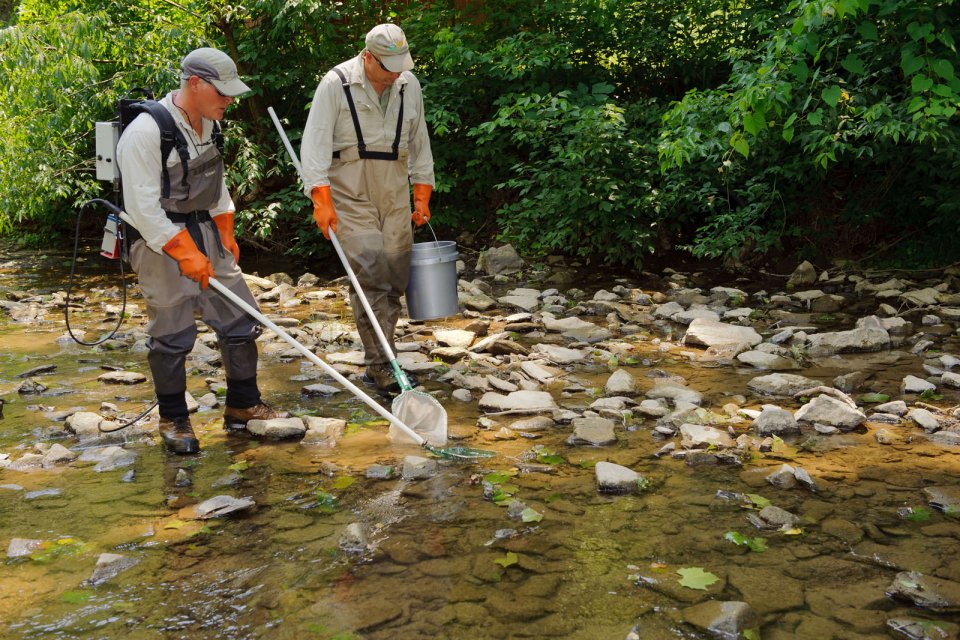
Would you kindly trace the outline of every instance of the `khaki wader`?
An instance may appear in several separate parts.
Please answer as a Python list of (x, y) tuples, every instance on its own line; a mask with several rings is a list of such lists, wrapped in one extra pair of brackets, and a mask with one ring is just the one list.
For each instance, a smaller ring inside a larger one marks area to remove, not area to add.
[[(356, 146), (339, 151), (339, 157), (333, 159), (329, 172), (331, 192), (337, 216), (337, 236), (390, 346), (395, 353), (394, 332), (401, 310), (400, 297), (404, 294), (409, 278), (411, 249), (413, 239), (407, 169), (408, 151), (400, 149), (396, 160), (361, 159)], [(383, 352), (372, 326), (355, 292), (350, 293), (351, 306), (365, 352), (364, 358), (366, 366), (389, 363), (390, 355)], [(389, 149), (367, 148), (371, 151), (393, 151)]]

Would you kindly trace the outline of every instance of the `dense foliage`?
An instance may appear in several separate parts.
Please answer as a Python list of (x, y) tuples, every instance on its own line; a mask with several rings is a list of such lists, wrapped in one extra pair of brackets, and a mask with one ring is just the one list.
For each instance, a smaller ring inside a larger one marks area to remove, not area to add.
[[(424, 88), (437, 168), (434, 220), (450, 232), (470, 231), (483, 242), (508, 241), (529, 254), (564, 253), (600, 262), (638, 266), (650, 251), (679, 246), (701, 256), (744, 260), (783, 251), (858, 257), (904, 238), (901, 255), (931, 261), (949, 257), (958, 239), (958, 95), (955, 3), (914, 0), (831, 0), (745, 3), (726, 0), (631, 2), (620, 0), (465, 0), (389, 6), (364, 0), (250, 0), (246, 3), (150, 0), (131, 5), (112, 0), (22, 0), (0, 35), (0, 123), (7, 143), (0, 149), (0, 231), (52, 243), (51, 230), (67, 227), (77, 204), (104, 190), (93, 178), (93, 121), (111, 118), (117, 98), (136, 86), (152, 86), (161, 93), (175, 86), (178, 59), (193, 46), (214, 45), (231, 53), (254, 91), (227, 115), (230, 179), (247, 243), (304, 257), (326, 252), (265, 109), (277, 109), (296, 147), (317, 80), (334, 64), (359, 52), (365, 32), (377, 22), (398, 21), (407, 32)], [(848, 230), (857, 231), (852, 241), (837, 242)]]

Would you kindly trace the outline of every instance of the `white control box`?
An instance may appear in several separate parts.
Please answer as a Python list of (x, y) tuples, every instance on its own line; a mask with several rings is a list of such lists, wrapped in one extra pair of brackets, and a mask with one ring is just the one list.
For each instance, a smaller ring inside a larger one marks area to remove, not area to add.
[(119, 179), (119, 170), (116, 163), (116, 148), (119, 137), (119, 122), (95, 122), (96, 150), (96, 179), (107, 181), (115, 181)]

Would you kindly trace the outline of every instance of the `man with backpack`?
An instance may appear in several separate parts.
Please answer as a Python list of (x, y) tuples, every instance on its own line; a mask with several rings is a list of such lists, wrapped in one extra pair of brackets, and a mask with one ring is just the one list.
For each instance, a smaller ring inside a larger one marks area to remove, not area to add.
[[(355, 57), (336, 66), (323, 77), (315, 92), (303, 136), (301, 152), (305, 193), (313, 199), (315, 222), (328, 240), (330, 229), (336, 233), (381, 328), (393, 350), (394, 334), (401, 310), (400, 298), (408, 285), (412, 240), (411, 218), (418, 227), (430, 220), (429, 201), (435, 183), (432, 151), (425, 121), (421, 86), (411, 71), (413, 62), (403, 30), (392, 24), (380, 24), (367, 33), (363, 50)], [(389, 366), (390, 354), (384, 352), (355, 292), (351, 293), (351, 306), (364, 349), (365, 381), (388, 393), (400, 389)], [(410, 205), (410, 183), (413, 189), (413, 211)]]
[(234, 237), (233, 225), (235, 208), (225, 183), (219, 121), (236, 97), (251, 90), (239, 77), (234, 61), (222, 51), (202, 47), (189, 53), (181, 62), (181, 87), (157, 102), (147, 101), (135, 106), (141, 111), (123, 130), (117, 148), (124, 208), (136, 228), (128, 231), (130, 263), (137, 274), (148, 312), (148, 359), (159, 404), (159, 431), (167, 450), (181, 455), (200, 451), (188, 414), (186, 402), (186, 358), (193, 348), (197, 334), (195, 310), (218, 337), (227, 383), (224, 425), (227, 430), (245, 430), (248, 420), (285, 417), (289, 414), (272, 409), (262, 401), (256, 378), (258, 352), (255, 340), (263, 330), (257, 322), (207, 285), (211, 276), (256, 308), (256, 303), (238, 268), (239, 248)]

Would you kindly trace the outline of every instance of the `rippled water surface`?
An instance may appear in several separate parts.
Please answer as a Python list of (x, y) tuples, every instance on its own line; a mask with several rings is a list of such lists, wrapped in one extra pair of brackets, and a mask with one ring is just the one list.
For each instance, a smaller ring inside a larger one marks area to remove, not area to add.
[[(561, 425), (535, 439), (498, 440), (476, 425), (481, 414), (476, 402), (456, 402), (435, 374), (421, 379), (446, 407), (454, 443), (492, 450), (495, 458), (468, 464), (444, 462), (431, 480), (367, 479), (371, 464), (400, 465), (404, 456), (424, 453), (415, 446), (388, 443), (385, 423), (343, 392), (330, 399), (304, 398), (294, 377), (314, 368), (298, 359), (262, 356), (260, 383), (269, 402), (293, 411), (346, 419), (351, 424), (334, 449), (226, 436), (218, 409), (194, 415), (203, 453), (189, 458), (168, 456), (151, 436), (126, 445), (138, 455), (133, 467), (99, 473), (82, 462), (23, 474), (0, 469), (0, 548), (15, 538), (43, 540), (48, 549), (28, 559), (5, 559), (0, 574), (0, 638), (571, 638), (625, 638), (635, 626), (640, 638), (706, 637), (682, 622), (684, 608), (707, 599), (747, 601), (760, 617), (762, 638), (887, 638), (887, 619), (906, 616), (960, 623), (957, 613), (925, 612), (884, 595), (898, 570), (912, 570), (960, 582), (960, 521), (926, 507), (923, 487), (960, 485), (959, 451), (930, 443), (903, 426), (894, 445), (878, 445), (873, 430), (823, 437), (806, 430), (777, 451), (756, 455), (744, 465), (697, 465), (653, 454), (667, 442), (653, 435), (654, 420), (631, 417), (617, 428), (617, 445), (597, 448), (567, 445), (570, 425)], [(0, 450), (15, 459), (39, 442), (54, 441), (79, 451), (55, 415), (66, 410), (100, 411), (101, 402), (113, 402), (126, 412), (140, 412), (153, 400), (150, 383), (121, 388), (96, 381), (106, 366), (149, 374), (144, 353), (88, 348), (56, 341), (65, 331), (62, 316), (50, 311), (32, 325), (14, 323), (0, 312), (0, 396), (7, 400), (0, 428)], [(745, 388), (756, 370), (697, 361), (675, 342), (652, 330), (631, 338), (631, 358), (618, 363), (649, 388), (654, 369), (684, 377), (714, 413), (733, 400), (757, 409), (764, 401)], [(827, 383), (854, 368), (874, 372), (873, 388), (896, 396), (903, 375), (923, 375), (918, 357), (887, 352), (813, 363), (800, 373)], [(28, 291), (42, 296), (65, 288), (64, 259), (12, 256), (0, 271), (0, 292)], [(791, 533), (758, 531), (748, 522), (749, 509), (731, 493), (754, 494), (802, 518)], [(650, 482), (639, 495), (598, 495), (593, 463), (612, 461), (642, 473)], [(561, 406), (581, 410), (610, 376), (611, 362), (600, 360), (570, 372), (586, 391), (568, 393), (562, 384), (548, 389)], [(252, 498), (257, 506), (248, 512), (206, 521), (189, 520), (185, 507), (221, 494)], [(508, 518), (507, 508), (484, 498), (482, 479), (495, 471), (507, 474), (498, 484), (543, 517), (527, 522)], [(819, 488), (775, 489), (763, 477), (784, 462), (807, 469)], [(102, 552), (135, 557), (140, 563), (98, 587), (87, 583)], [(95, 321), (110, 300), (101, 296), (83, 301), (74, 316), (91, 337), (112, 325)], [(341, 534), (350, 523), (363, 523), (369, 535), (369, 551), (357, 555), (340, 549)], [(17, 395), (18, 374), (48, 363), (57, 369), (35, 377), (49, 388), (40, 395)], [(677, 569), (702, 568), (720, 579), (705, 590), (679, 586)], [(724, 538), (728, 531), (766, 539), (766, 550), (758, 553)], [(197, 398), (206, 393), (209, 370), (199, 363), (187, 384)], [(313, 303), (288, 314), (307, 318), (312, 311), (343, 312), (340, 302)], [(117, 285), (110, 273), (82, 277), (80, 290)], [(431, 328), (463, 326), (465, 318), (422, 326), (415, 339), (428, 338)], [(134, 316), (121, 331), (144, 325), (146, 319)], [(924, 517), (902, 518), (903, 507), (917, 509)], [(598, 279), (587, 293), (618, 283)], [(265, 312), (284, 315), (275, 305), (263, 304)], [(653, 294), (650, 284), (625, 282)], [(960, 403), (947, 393), (943, 407)], [(956, 337), (944, 343), (957, 353)]]

